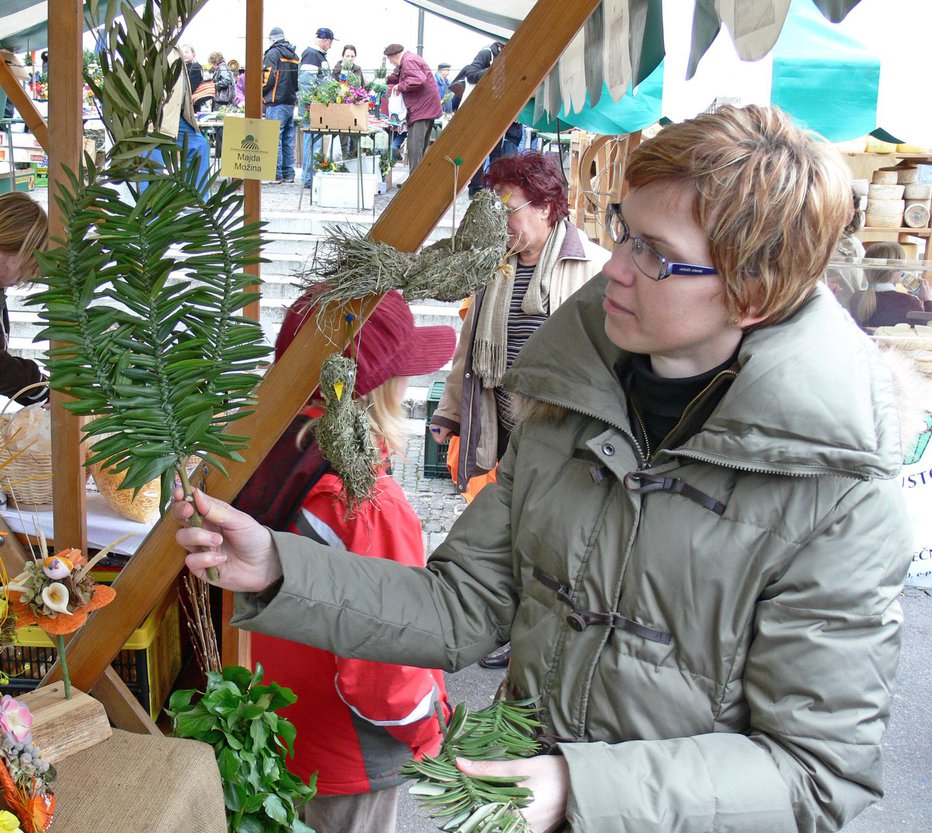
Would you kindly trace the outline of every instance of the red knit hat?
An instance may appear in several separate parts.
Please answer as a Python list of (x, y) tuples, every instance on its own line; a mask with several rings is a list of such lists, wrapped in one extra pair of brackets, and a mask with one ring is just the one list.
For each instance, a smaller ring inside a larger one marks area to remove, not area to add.
[[(357, 364), (355, 391), (358, 396), (365, 395), (393, 377), (417, 376), (438, 370), (452, 357), (456, 344), (456, 332), (451, 326), (438, 326), (416, 327), (409, 307), (400, 292), (392, 290), (386, 294), (355, 337), (355, 357)], [(314, 314), (314, 292), (301, 296), (288, 310), (275, 345), (276, 360), (280, 359), (299, 331)], [(348, 347), (344, 355), (351, 356)]]

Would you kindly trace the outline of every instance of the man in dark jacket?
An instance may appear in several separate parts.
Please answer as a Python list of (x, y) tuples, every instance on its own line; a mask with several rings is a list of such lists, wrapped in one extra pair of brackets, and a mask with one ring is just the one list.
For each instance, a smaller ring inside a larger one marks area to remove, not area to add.
[[(314, 45), (307, 47), (301, 56), (298, 78), (299, 91), (302, 95), (309, 92), (315, 87), (331, 79), (331, 70), (327, 57), (327, 53), (335, 38), (333, 30), (322, 26), (316, 31)], [(312, 183), (314, 155), (323, 149), (322, 135), (308, 132), (304, 136), (303, 159), (303, 183), (305, 188), (310, 188)]]
[(389, 85), (394, 85), (403, 98), (407, 113), (407, 147), (409, 166), (409, 173), (413, 173), (426, 152), (429, 142), (434, 120), (440, 117), (442, 113), (439, 91), (431, 69), (424, 59), (418, 55), (405, 50), (401, 44), (393, 43), (384, 49), (384, 54), (396, 69), (386, 80)]
[(294, 181), (294, 110), (297, 99), (299, 61), (295, 47), (285, 40), (284, 31), (279, 27), (273, 27), (269, 34), (270, 46), (265, 53), (263, 63), (263, 100), (265, 104), (265, 118), (280, 120), (279, 149), (276, 170), (276, 184)]

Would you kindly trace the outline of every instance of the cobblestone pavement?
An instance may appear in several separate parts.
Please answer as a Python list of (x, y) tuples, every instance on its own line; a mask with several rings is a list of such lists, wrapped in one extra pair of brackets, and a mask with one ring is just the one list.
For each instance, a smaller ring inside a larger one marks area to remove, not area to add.
[(393, 472), (422, 522), (425, 550), (428, 555), (442, 542), (454, 522), (467, 506), (465, 500), (456, 494), (451, 479), (428, 478), (424, 473), (423, 466), (425, 446), (425, 420), (409, 418), (406, 422), (409, 432), (405, 456), (393, 460)]

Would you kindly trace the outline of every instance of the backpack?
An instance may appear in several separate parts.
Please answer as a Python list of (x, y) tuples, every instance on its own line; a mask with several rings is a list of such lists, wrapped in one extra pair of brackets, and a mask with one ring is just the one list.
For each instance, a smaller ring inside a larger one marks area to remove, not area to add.
[(218, 68), (215, 74), (214, 79), (216, 90), (215, 100), (217, 104), (226, 105), (232, 103), (235, 93), (233, 76), (231, 72), (223, 62)]
[(299, 512), (305, 497), (313, 487), (330, 468), (330, 463), (323, 457), (315, 438), (306, 448), (299, 450), (296, 445), (296, 439), (311, 418), (300, 413), (290, 424), (243, 487), (232, 504), (236, 508), (250, 515), (263, 525), (277, 531), (286, 531)]

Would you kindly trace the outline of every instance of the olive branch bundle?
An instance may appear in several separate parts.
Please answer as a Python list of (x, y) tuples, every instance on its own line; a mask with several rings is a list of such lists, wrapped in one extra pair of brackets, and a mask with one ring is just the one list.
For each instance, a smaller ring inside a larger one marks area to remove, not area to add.
[(453, 833), (526, 833), (529, 829), (519, 809), (528, 805), (533, 797), (531, 790), (518, 785), (521, 778), (467, 775), (457, 768), (456, 759), (460, 757), (476, 760), (498, 760), (530, 757), (539, 751), (539, 745), (534, 738), (540, 726), (534, 700), (508, 701), (499, 700), (483, 710), (471, 712), (465, 704), (458, 705), (443, 732), (444, 738), (439, 755), (410, 762), (403, 767), (402, 773), (417, 782), (408, 790), (429, 813), (442, 824), (441, 829)]

